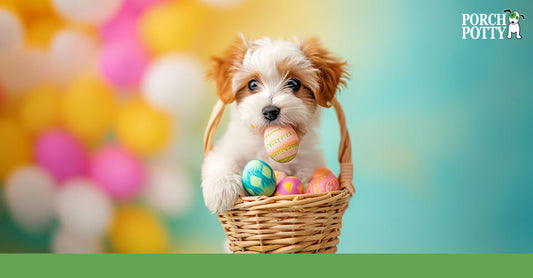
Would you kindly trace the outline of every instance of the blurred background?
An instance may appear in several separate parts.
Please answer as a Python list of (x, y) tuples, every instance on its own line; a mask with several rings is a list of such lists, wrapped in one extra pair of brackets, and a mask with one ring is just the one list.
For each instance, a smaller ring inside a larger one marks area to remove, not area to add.
[[(200, 187), (200, 168), (203, 157), (201, 142), (207, 119), (216, 100), (213, 84), (205, 79), (210, 56), (220, 54), (240, 31), (251, 38), (269, 37), (289, 39), (293, 36), (318, 36), (331, 51), (349, 62), (352, 78), (338, 98), (344, 106), (352, 139), (357, 193), (344, 216), (339, 253), (392, 253), (533, 252), (533, 181), (531, 177), (533, 148), (531, 67), (532, 5), (530, 1), (471, 1), (339, 1), (163, 0), (0, 0), (0, 252), (223, 252), (225, 236), (216, 216), (210, 214), (203, 204)], [(527, 18), (520, 21), (522, 40), (462, 40), (462, 13), (500, 13), (505, 9), (517, 10)], [(329, 168), (337, 172), (338, 127), (333, 110), (324, 110), (321, 131)]]

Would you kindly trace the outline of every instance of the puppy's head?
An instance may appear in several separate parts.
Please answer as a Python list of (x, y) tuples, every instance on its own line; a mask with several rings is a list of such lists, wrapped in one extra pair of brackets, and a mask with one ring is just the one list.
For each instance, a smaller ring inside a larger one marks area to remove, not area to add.
[(521, 16), (523, 19), (525, 18), (524, 15), (520, 15), (517, 11), (505, 10), (503, 11), (509, 13), (509, 22), (512, 24), (517, 24), (519, 21)]
[(267, 38), (251, 41), (240, 37), (222, 57), (214, 58), (215, 63), (210, 74), (215, 81), (219, 98), (226, 104), (236, 102), (236, 110), (240, 118), (253, 132), (262, 133), (266, 127), (271, 125), (292, 126), (301, 137), (305, 134), (313, 119), (318, 106), (329, 107), (339, 86), (344, 85), (348, 76), (346, 69), (346, 62), (332, 56), (329, 51), (322, 47), (318, 40), (313, 38), (294, 42), (282, 41), (274, 41)]

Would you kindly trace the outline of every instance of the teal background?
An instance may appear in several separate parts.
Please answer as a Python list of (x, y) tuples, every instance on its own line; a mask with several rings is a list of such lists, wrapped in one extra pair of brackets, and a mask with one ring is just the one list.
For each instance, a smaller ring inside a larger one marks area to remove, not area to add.
[[(533, 198), (532, 161), (533, 124), (531, 79), (533, 75), (532, 65), (533, 6), (531, 1), (336, 1), (308, 2), (324, 10), (321, 26), (308, 32), (316, 35), (338, 56), (346, 58), (350, 65), (352, 76), (339, 98), (345, 109), (353, 146), (356, 194), (344, 216), (339, 253), (512, 253), (533, 252)], [(197, 185), (194, 206), (184, 218), (166, 220), (183, 252), (221, 252), (225, 236), (216, 216), (209, 214), (203, 203), (200, 190), (201, 139), (208, 114), (215, 101), (214, 92), (206, 101), (202, 114), (180, 128), (193, 130), (193, 135), (179, 139), (187, 142), (180, 148), (181, 156), (189, 161), (182, 165), (188, 169)], [(520, 21), (522, 40), (462, 40), (462, 13), (501, 13), (505, 9), (517, 10), (526, 17)], [(0, 245), (3, 252), (47, 252), (50, 233), (36, 237), (20, 233), (6, 215), (5, 207), (0, 206)], [(329, 166), (337, 171), (338, 126), (334, 111), (324, 111), (322, 126), (323, 144)]]

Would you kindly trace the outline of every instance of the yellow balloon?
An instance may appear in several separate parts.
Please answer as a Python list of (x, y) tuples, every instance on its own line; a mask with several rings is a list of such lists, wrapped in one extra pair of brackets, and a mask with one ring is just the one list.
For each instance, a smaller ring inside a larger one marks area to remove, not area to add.
[(169, 140), (171, 129), (171, 120), (169, 116), (163, 112), (151, 106), (143, 100), (136, 98), (125, 103), (119, 110), (117, 114), (116, 129), (118, 139), (121, 143), (135, 152), (142, 155), (150, 154), (161, 150)]
[(28, 162), (31, 160), (31, 147), (30, 142), (27, 136), (20, 127), (15, 122), (5, 119), (0, 119), (0, 178), (2, 179), (13, 169), (18, 166)]
[(21, 124), (30, 135), (34, 135), (48, 128), (60, 125), (61, 119), (61, 100), (62, 92), (56, 87), (49, 85), (42, 85), (34, 88), (27, 92), (26, 93), (21, 102), (19, 110), (19, 119)]
[(147, 11), (141, 19), (141, 35), (145, 44), (152, 54), (160, 54), (176, 50), (191, 49), (194, 45), (194, 41), (197, 35), (197, 29), (205, 18), (206, 12), (204, 8), (194, 1), (188, 0), (172, 2), (171, 1), (154, 6)]
[(44, 47), (48, 46), (50, 41), (57, 31), (62, 27), (62, 23), (59, 19), (52, 17), (44, 17), (35, 20), (29, 23), (26, 32), (26, 40), (29, 45)]
[(5, 8), (14, 12), (19, 16), (26, 22), (31, 21), (43, 15), (49, 15), (53, 14), (53, 12), (50, 0), (0, 0), (0, 7)]
[(169, 251), (167, 233), (162, 223), (150, 212), (142, 208), (129, 205), (120, 208), (115, 212), (114, 219), (109, 232), (109, 239), (114, 252), (121, 253), (163, 253)]
[(51, 2), (50, 0), (16, 0), (17, 4), (17, 5), (21, 11), (25, 14), (32, 16), (36, 16), (44, 14), (49, 14), (53, 13), (52, 9)]
[(97, 77), (86, 75), (82, 75), (74, 80), (74, 82), (68, 87), (64, 98), (62, 110), (63, 121), (68, 129), (87, 143), (93, 143), (102, 137), (112, 124), (114, 111), (114, 101), (111, 89), (102, 81)]

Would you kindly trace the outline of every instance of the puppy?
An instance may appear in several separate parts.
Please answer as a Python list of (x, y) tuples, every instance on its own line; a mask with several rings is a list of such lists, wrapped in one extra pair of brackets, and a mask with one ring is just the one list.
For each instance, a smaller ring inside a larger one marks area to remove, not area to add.
[(512, 38), (512, 33), (516, 33), (516, 37), (517, 39), (521, 39), (522, 38), (520, 34), (520, 28), (519, 21), (521, 16), (523, 20), (524, 19), (525, 19), (524, 15), (520, 14), (516, 11), (512, 11), (508, 9), (504, 10), (504, 12), (509, 12), (509, 18), (508, 33), (507, 38), (510, 39)]
[[(333, 56), (314, 38), (291, 42), (264, 38), (253, 41), (242, 38), (236, 40), (223, 56), (214, 58), (214, 64), (210, 74), (216, 84), (216, 93), (223, 102), (231, 106), (231, 119), (223, 136), (205, 158), (202, 168), (202, 185), (204, 201), (209, 210), (214, 213), (221, 213), (232, 208), (236, 200), (245, 194), (241, 180), (242, 169), (249, 160), (258, 159), (265, 161), (275, 170), (280, 170), (305, 182), (309, 182), (315, 169), (326, 166), (322, 151), (317, 146), (319, 138), (314, 129), (318, 127), (321, 107), (329, 107), (340, 85), (345, 86), (348, 75), (345, 62)], [(300, 139), (299, 151), (294, 159), (286, 163), (278, 163), (269, 157), (264, 147), (263, 138), (265, 128), (271, 125), (292, 126)]]

